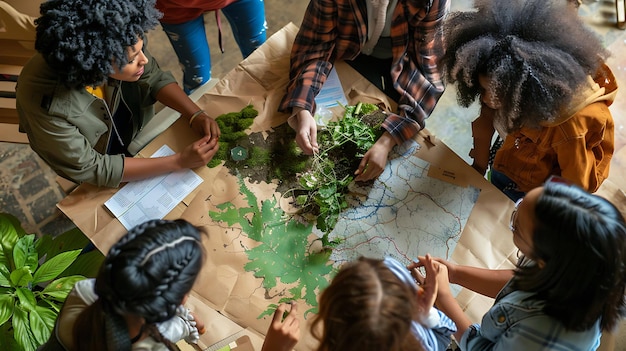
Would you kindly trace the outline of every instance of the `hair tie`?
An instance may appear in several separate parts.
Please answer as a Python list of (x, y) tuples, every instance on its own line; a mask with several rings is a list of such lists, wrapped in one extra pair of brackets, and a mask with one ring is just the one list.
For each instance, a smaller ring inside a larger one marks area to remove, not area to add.
[(144, 258), (140, 263), (140, 266), (143, 266), (149, 260), (151, 256), (168, 248), (174, 247), (176, 245), (182, 242), (187, 241), (194, 241), (198, 242), (198, 240), (192, 237), (186, 236), (182, 236), (184, 237), (179, 237), (179, 238), (170, 243), (165, 244), (150, 251)]

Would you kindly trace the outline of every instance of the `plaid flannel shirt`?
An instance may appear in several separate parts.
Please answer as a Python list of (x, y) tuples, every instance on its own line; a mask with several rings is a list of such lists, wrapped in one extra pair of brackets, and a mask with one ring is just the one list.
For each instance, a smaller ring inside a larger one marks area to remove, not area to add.
[[(425, 125), (425, 120), (433, 110), (445, 88), (436, 62), (443, 52), (443, 46), (441, 40), (441, 26), (445, 16), (449, 10), (449, 0), (399, 0), (392, 19), (391, 31), (393, 62), (390, 70), (395, 89), (401, 94), (397, 114), (390, 114), (382, 126), (393, 136), (397, 144), (414, 137)], [(279, 111), (288, 112), (296, 106), (315, 113), (315, 99), (337, 59), (351, 60), (358, 56), (362, 47), (367, 39), (367, 26), (366, 3), (362, 0), (311, 0), (305, 13), (303, 22), (294, 42), (291, 54), (290, 82), (287, 87), (287, 92), (280, 104)]]

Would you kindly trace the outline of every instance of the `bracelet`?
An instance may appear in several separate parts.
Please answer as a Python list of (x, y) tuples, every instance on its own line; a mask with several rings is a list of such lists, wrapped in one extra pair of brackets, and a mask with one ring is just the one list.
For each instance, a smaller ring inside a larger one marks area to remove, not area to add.
[(193, 114), (191, 116), (189, 119), (189, 126), (191, 127), (194, 119), (201, 114), (205, 113), (206, 112), (202, 109), (199, 110)]

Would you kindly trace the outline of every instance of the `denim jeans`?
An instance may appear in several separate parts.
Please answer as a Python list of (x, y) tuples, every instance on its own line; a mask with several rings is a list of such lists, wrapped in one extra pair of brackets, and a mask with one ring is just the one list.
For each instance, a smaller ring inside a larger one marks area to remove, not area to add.
[[(206, 36), (203, 15), (193, 20), (179, 24), (161, 24), (171, 43), (183, 69), (183, 86), (185, 91), (188, 95), (196, 88), (211, 79), (211, 63), (210, 50)], [(263, 0), (239, 0), (220, 10), (229, 22), (235, 39), (244, 58), (251, 54), (254, 50), (264, 43), (266, 39), (266, 25), (264, 4)]]
[(519, 191), (516, 183), (508, 177), (502, 173), (492, 169), (490, 172), (490, 179), (491, 183), (499, 189), (506, 195), (514, 202), (521, 198), (525, 196), (525, 192)]

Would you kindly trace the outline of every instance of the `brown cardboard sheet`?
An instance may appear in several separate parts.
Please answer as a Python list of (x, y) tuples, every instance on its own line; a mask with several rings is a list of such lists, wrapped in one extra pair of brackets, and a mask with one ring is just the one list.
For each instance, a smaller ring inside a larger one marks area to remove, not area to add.
[[(266, 333), (271, 317), (257, 318), (269, 305), (278, 301), (287, 287), (279, 286), (266, 292), (260, 279), (243, 269), (248, 260), (245, 249), (259, 244), (243, 235), (236, 235), (237, 230), (211, 220), (208, 213), (224, 202), (243, 204), (237, 178), (221, 167), (211, 169), (203, 167), (195, 170), (205, 181), (165, 218), (184, 218), (206, 230), (208, 236), (205, 240), (206, 263), (193, 289), (193, 308), (198, 310), (206, 321), (222, 315), (233, 323), (211, 323), (210, 340), (202, 340), (208, 345), (244, 329), (260, 335)], [(503, 195), (437, 138), (423, 130), (416, 139), (421, 146), (417, 155), (430, 163), (430, 176), (464, 186), (470, 185), (482, 189), (451, 258), (454, 262), (490, 268), (512, 267), (517, 258), (508, 223), (513, 204)], [(286, 121), (288, 115), (276, 112), (288, 80), (289, 52), (298, 29), (295, 25), (289, 24), (269, 38), (267, 42), (218, 82), (215, 86), (197, 101), (212, 116), (238, 110), (251, 103), (260, 113), (251, 127), (252, 132), (265, 131)], [(98, 188), (83, 184), (57, 205), (104, 253), (125, 231), (121, 224), (102, 205), (117, 189)], [(337, 63), (336, 68), (350, 104), (360, 101), (382, 102), (392, 105), (384, 95), (344, 63)], [(183, 120), (176, 122), (141, 151), (138, 157), (147, 157), (165, 143), (177, 152), (198, 137)], [(472, 320), (477, 322), (493, 302), (463, 289), (457, 298)], [(248, 184), (260, 200), (275, 195), (275, 184)], [(312, 349), (316, 342), (306, 332), (296, 349), (301, 350)], [(304, 319), (303, 313), (308, 306), (299, 306), (302, 330), (306, 330), (311, 318)]]

